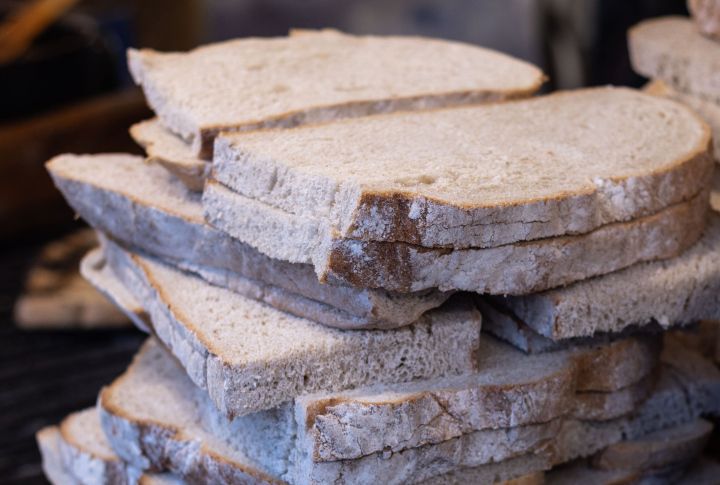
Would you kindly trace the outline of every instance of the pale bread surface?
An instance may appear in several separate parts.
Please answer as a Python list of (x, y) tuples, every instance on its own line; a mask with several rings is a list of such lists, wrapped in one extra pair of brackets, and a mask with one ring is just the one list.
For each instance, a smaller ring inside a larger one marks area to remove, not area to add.
[[(709, 196), (707, 189), (688, 201), (671, 206), (653, 215), (626, 222), (618, 222), (602, 226), (587, 234), (555, 237), (490, 248), (458, 250), (420, 247), (404, 243), (361, 241), (334, 236), (325, 222), (318, 218), (294, 215), (241, 195), (214, 181), (207, 181), (203, 196), (203, 203), (206, 219), (211, 225), (252, 246), (272, 258), (299, 263), (312, 264), (322, 282), (409, 292), (432, 288), (444, 290), (456, 289), (480, 293), (517, 295), (540, 291), (587, 278), (619, 270), (638, 262), (675, 257), (692, 245), (702, 235)], [(709, 172), (705, 183), (710, 184)]]
[(542, 335), (554, 340), (593, 335), (597, 332), (618, 332), (630, 326), (644, 326), (654, 322), (665, 328), (687, 325), (700, 320), (720, 318), (720, 214), (711, 210), (704, 234), (692, 247), (677, 257), (665, 260), (639, 263), (623, 270), (573, 283), (567, 286), (521, 296), (498, 297), (502, 304), (520, 320)]
[(144, 473), (137, 469), (122, 462), (110, 445), (101, 427), (97, 409), (91, 408), (68, 415), (59, 426), (49, 426), (39, 431), (36, 436), (43, 460), (43, 469), (49, 481), (54, 485), (184, 485), (183, 481), (167, 473), (160, 474)]
[(80, 485), (80, 482), (67, 471), (64, 468), (60, 454), (60, 442), (61, 438), (58, 426), (48, 426), (36, 432), (36, 438), (40, 451), (42, 459), (42, 468), (45, 475), (49, 482), (53, 485)]
[(112, 272), (108, 265), (102, 250), (103, 249), (97, 248), (88, 252), (81, 262), (80, 267), (80, 274), (98, 291), (113, 304), (122, 311), (125, 316), (140, 329), (146, 332), (150, 331), (150, 323), (149, 316), (138, 302), (125, 288), (118, 280)]
[(564, 92), (508, 103), (362, 118), (288, 130), (221, 134), (216, 143), (212, 177), (238, 193), (288, 213), (321, 219), (336, 236), (364, 241), (405, 242), (421, 246), (460, 249), (490, 247), (569, 234), (583, 234), (611, 222), (634, 220), (693, 197), (706, 185), (712, 158), (709, 148), (712, 133), (704, 121), (684, 105), (629, 89), (608, 87)]
[[(209, 280), (214, 284), (232, 288), (248, 297), (261, 299), (282, 309), (330, 326), (345, 328), (392, 328), (412, 323), (426, 311), (442, 304), (451, 294), (431, 289), (409, 294), (361, 288), (341, 287), (320, 284), (311, 266), (286, 262), (269, 258), (251, 247), (206, 224), (203, 218), (199, 195), (191, 192), (160, 167), (143, 163), (140, 157), (117, 154), (91, 156), (63, 155), (46, 164), (57, 185), (73, 208), (94, 227), (127, 246), (132, 246), (162, 257)], [(298, 305), (298, 298), (290, 294), (298, 295), (310, 300)]]
[(147, 49), (128, 51), (128, 66), (135, 82), (142, 86), (148, 103), (157, 114), (163, 125), (192, 144), (195, 154), (205, 158), (212, 156), (212, 140), (220, 130), (250, 130), (264, 128), (286, 128), (300, 125), (402, 110), (411, 110), (494, 101), (527, 96), (538, 90), (543, 81), (542, 72), (534, 66), (495, 51), (456, 42), (415, 37), (390, 37), (356, 36), (325, 30), (287, 37), (239, 39), (200, 47), (187, 53), (162, 53)]
[(720, 105), (720, 44), (702, 35), (689, 17), (669, 16), (646, 20), (631, 28), (628, 33), (628, 44), (631, 62), (635, 72), (652, 79), (660, 79), (673, 89)]
[(713, 136), (713, 154), (717, 163), (720, 156), (720, 106), (712, 102), (706, 101), (694, 96), (676, 91), (660, 80), (657, 79), (650, 82), (643, 87), (643, 91), (653, 95), (660, 96), (676, 101), (685, 105), (697, 113), (710, 126)]
[(209, 177), (212, 166), (208, 161), (197, 158), (188, 143), (163, 127), (157, 119), (151, 119), (133, 125), (130, 129), (130, 133), (134, 140), (145, 149), (148, 163), (157, 163), (174, 175), (189, 189), (195, 191), (202, 191), (205, 180)]
[(184, 273), (155, 259), (130, 253), (108, 242), (106, 255), (114, 273), (151, 317), (153, 331), (173, 352), (183, 365), (195, 384), (207, 391), (218, 408), (230, 418), (273, 407), (296, 396), (324, 389), (337, 391), (373, 383), (401, 382), (421, 378), (470, 373), (475, 369), (474, 353), (478, 345), (480, 329), (480, 315), (466, 299), (460, 298), (425, 314), (412, 325), (390, 330), (368, 330), (344, 331), (330, 328), (283, 312), (225, 289), (214, 287), (199, 278)]

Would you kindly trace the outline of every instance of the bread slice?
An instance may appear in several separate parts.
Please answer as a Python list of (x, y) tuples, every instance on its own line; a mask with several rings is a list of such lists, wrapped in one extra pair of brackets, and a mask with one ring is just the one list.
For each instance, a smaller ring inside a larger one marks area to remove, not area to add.
[(108, 265), (103, 252), (100, 248), (96, 248), (88, 253), (81, 262), (80, 267), (80, 274), (103, 295), (126, 315), (137, 327), (146, 332), (150, 332), (151, 324), (150, 317), (138, 302), (118, 280)]
[(716, 40), (720, 40), (720, 8), (716, 0), (688, 0), (687, 5), (697, 28), (704, 34), (714, 38)]
[(405, 110), (415, 110), (502, 100), (528, 96), (539, 89), (543, 81), (542, 71), (532, 65), (491, 50), (456, 42), (415, 37), (383, 37), (346, 35), (336, 31), (323, 30), (290, 37), (241, 39), (204, 46), (186, 53), (162, 53), (146, 49), (128, 51), (128, 65), (135, 82), (142, 86), (148, 103), (157, 114), (163, 125), (192, 144), (194, 152), (201, 158), (212, 157), (213, 140), (219, 131), (242, 131), (266, 128), (286, 128), (312, 123)]
[[(405, 384), (379, 385), (337, 393), (321, 392), (296, 398), (292, 414), (294, 421), (305, 423), (304, 438), (298, 441), (316, 461), (357, 458), (375, 451), (400, 451), (406, 448), (441, 442), (475, 430), (548, 422), (569, 412), (582, 419), (610, 419), (632, 412), (644, 397), (639, 394), (654, 383), (640, 367), (624, 366), (625, 374), (605, 369), (603, 364), (614, 361), (607, 356), (628, 352), (628, 360), (648, 351), (641, 346), (587, 346), (584, 350), (529, 357), (487, 335), (482, 339), (477, 354), (479, 372), (471, 376), (433, 379)], [(573, 394), (576, 389), (608, 389), (609, 383), (613, 392), (580, 392)], [(261, 415), (257, 413), (245, 419), (251, 421)]]
[(210, 174), (212, 166), (208, 161), (197, 158), (188, 144), (183, 140), (163, 127), (157, 119), (151, 119), (131, 126), (130, 133), (133, 139), (146, 150), (148, 163), (157, 163), (174, 175), (190, 190), (199, 191), (203, 189), (204, 182)]
[(217, 140), (213, 166), (214, 178), (237, 193), (293, 215), (317, 219), (331, 235), (363, 241), (405, 242), (419, 246), (460, 249), (493, 247), (556, 236), (584, 234), (606, 224), (648, 216), (674, 204), (690, 199), (704, 188), (711, 168), (710, 128), (690, 110), (680, 104), (650, 96), (636, 90), (606, 87), (558, 93), (516, 102), (363, 118), (288, 130), (222, 134)]
[(159, 166), (143, 164), (141, 157), (115, 154), (90, 156), (63, 155), (48, 162), (47, 166), (57, 185), (73, 208), (92, 225), (127, 246), (136, 247), (161, 257), (200, 275), (217, 285), (230, 287), (248, 297), (260, 299), (279, 308), (333, 327), (346, 328), (392, 328), (413, 323), (426, 311), (442, 304), (451, 294), (433, 289), (407, 294), (362, 288), (338, 287), (320, 284), (311, 265), (294, 264), (269, 258), (251, 247), (205, 224), (199, 195), (190, 192)]
[(80, 482), (76, 479), (64, 468), (60, 454), (60, 442), (61, 438), (58, 426), (47, 426), (36, 433), (36, 437), (42, 458), (42, 468), (45, 475), (49, 482), (53, 485), (80, 485)]
[[(184, 481), (168, 473), (157, 474), (140, 471), (132, 466), (122, 463), (110, 446), (101, 427), (96, 408), (69, 415), (63, 422), (65, 434), (61, 433), (60, 427), (52, 426), (43, 429), (36, 435), (43, 459), (43, 468), (49, 480), (55, 485), (93, 485), (101, 483), (107, 485), (185, 485)], [(468, 483), (492, 483), (496, 485), (532, 485), (541, 484), (542, 472), (536, 472), (525, 475), (515, 480), (495, 482), (491, 477), (515, 476), (518, 472), (530, 468), (535, 461), (522, 457), (513, 460), (435, 477), (423, 485), (450, 485)], [(268, 483), (259, 472), (250, 475), (260, 480), (230, 480), (229, 483), (245, 484)], [(191, 483), (203, 483), (204, 479), (202, 474), (187, 476)], [(132, 472), (124, 474), (117, 474), (115, 469), (124, 467)], [(63, 458), (68, 458), (67, 467), (63, 464)], [(71, 428), (65, 424), (69, 421), (73, 422)], [(79, 479), (74, 476), (74, 472), (80, 473)], [(62, 451), (70, 451), (63, 456)]]
[(661, 80), (675, 90), (720, 105), (720, 91), (716, 88), (720, 82), (720, 62), (718, 58), (720, 47), (717, 42), (700, 34), (692, 20), (686, 17), (670, 16), (642, 21), (628, 31), (628, 47), (633, 68), (638, 73), (649, 78)]
[(676, 101), (688, 107), (698, 114), (711, 128), (713, 136), (713, 152), (717, 163), (720, 156), (720, 106), (714, 103), (700, 99), (694, 96), (676, 91), (660, 80), (657, 79), (650, 82), (643, 87), (643, 91), (653, 95), (660, 96)]
[(574, 283), (568, 286), (521, 296), (493, 297), (491, 301), (502, 306), (515, 317), (543, 336), (555, 340), (592, 335), (597, 332), (618, 332), (631, 326), (643, 326), (656, 321), (661, 327), (682, 326), (704, 319), (720, 319), (720, 214), (713, 211), (708, 218), (705, 234), (688, 250), (674, 259), (641, 263), (616, 272)]
[[(123, 376), (102, 392), (99, 401), (101, 421), (109, 439), (120, 456), (142, 468), (165, 465), (177, 474), (192, 473), (183, 463), (201, 463), (200, 455), (213, 457), (227, 466), (242, 469), (242, 464), (218, 457), (217, 449), (240, 450), (291, 483), (332, 483), (335, 479), (348, 483), (366, 483), (370, 476), (384, 483), (414, 483), (430, 476), (481, 463), (491, 458), (516, 454), (520, 459), (522, 449), (535, 450), (538, 470), (581, 456), (586, 456), (627, 437), (633, 439), (662, 428), (676, 426), (696, 419), (700, 413), (719, 413), (719, 402), (715, 398), (720, 390), (720, 371), (696, 354), (695, 373), (682, 384), (675, 378), (675, 359), (683, 359), (682, 366), (693, 360), (685, 355), (668, 355), (660, 380), (661, 385), (637, 412), (630, 417), (603, 422), (563, 419), (560, 430), (552, 425), (551, 446), (538, 448), (536, 438), (549, 435), (537, 433), (542, 428), (535, 425), (516, 427), (512, 433), (507, 429), (489, 429), (464, 435), (459, 438), (397, 452), (378, 452), (360, 459), (325, 462), (314, 462), (291, 451), (293, 440), (287, 439), (304, 426), (304, 421), (294, 420), (286, 407), (242, 417), (228, 424), (212, 407), (203, 393), (196, 389), (179, 366), (156, 344), (149, 341)], [(181, 452), (190, 442), (198, 443), (190, 455)], [(263, 435), (263, 440), (252, 439)]]
[(225, 289), (214, 287), (195, 277), (184, 273), (153, 258), (127, 252), (116, 245), (105, 254), (115, 274), (151, 317), (154, 333), (171, 348), (197, 386), (207, 390), (216, 406), (229, 418), (273, 407), (296, 396), (320, 390), (336, 391), (374, 383), (391, 383), (438, 376), (468, 373), (476, 369), (474, 356), (480, 334), (480, 315), (466, 298), (458, 298), (439, 309), (426, 313), (412, 325), (390, 330), (340, 331), (285, 313)]
[(215, 227), (251, 245), (272, 258), (299, 263), (312, 264), (322, 282), (376, 288), (405, 292), (436, 288), (443, 290), (464, 290), (480, 293), (517, 295), (540, 291), (587, 278), (619, 270), (641, 261), (677, 257), (701, 236), (708, 204), (708, 192), (704, 190), (689, 201), (676, 204), (653, 215), (626, 222), (607, 224), (587, 234), (555, 237), (490, 248), (457, 250), (416, 246), (405, 243), (362, 241), (333, 236), (321, 219), (290, 214), (253, 199), (241, 196), (217, 182), (207, 181), (203, 197), (206, 220)]
[(632, 441), (613, 444), (604, 449), (593, 458), (593, 466), (598, 469), (607, 470), (658, 469), (679, 462), (689, 462), (700, 456), (713, 430), (713, 424), (701, 418), (693, 422), (677, 427), (654, 432)]
[[(228, 423), (212, 407), (204, 394), (197, 389), (181, 369), (158, 344), (150, 340), (142, 349), (126, 373), (100, 393), (98, 404), (102, 426), (119, 456), (142, 469), (168, 468), (180, 477), (193, 473), (193, 463), (203, 463), (210, 474), (206, 479), (211, 482), (222, 473), (226, 476), (247, 476), (253, 466), (267, 477), (270, 473), (291, 483), (331, 483), (339, 465), (345, 468), (360, 465), (356, 470), (341, 472), (344, 483), (364, 483), (374, 473), (385, 483), (421, 482), (423, 478), (439, 475), (443, 465), (432, 467), (432, 471), (410, 475), (399, 453), (379, 461), (371, 455), (376, 471), (370, 470), (370, 460), (350, 460), (314, 464), (292, 454), (294, 421), (286, 408), (263, 412), (264, 420), (255, 415), (248, 415)], [(466, 446), (482, 446), (486, 451), (477, 456), (461, 451), (453, 441), (409, 451), (427, 463), (431, 456), (448, 455), (450, 448), (456, 450), (454, 459), (463, 458), (467, 464), (473, 460), (489, 462), (494, 455), (499, 462), (515, 448), (524, 449), (531, 448), (541, 434), (529, 426), (525, 432), (508, 433), (504, 430), (489, 430), (477, 436), (476, 443), (465, 439)], [(298, 460), (311, 468), (312, 477), (299, 470)], [(542, 424), (535, 428), (549, 428)], [(215, 472), (216, 467), (225, 468)], [(455, 467), (445, 467), (450, 471)]]
[[(475, 295), (471, 296), (484, 317), (483, 330), (511, 344), (529, 354), (533, 354), (563, 350), (586, 345), (610, 344), (624, 338), (640, 333), (660, 333), (664, 328), (655, 322), (651, 322), (645, 325), (631, 325), (618, 332), (597, 332), (591, 336), (575, 337), (555, 340), (541, 334), (521, 320), (510, 310), (504, 304), (504, 300), (500, 298), (490, 298), (485, 295)], [(673, 327), (673, 329), (692, 330), (694, 325), (683, 327)]]
[(59, 426), (49, 426), (40, 430), (36, 436), (42, 457), (43, 469), (48, 480), (54, 485), (184, 485), (184, 482), (168, 473), (158, 474), (145, 473), (121, 461), (110, 446), (100, 425), (98, 414), (95, 407), (69, 415)]
[(575, 406), (571, 416), (581, 420), (606, 421), (625, 416), (633, 412), (650, 396), (655, 387), (658, 376), (657, 369), (644, 377), (638, 382), (618, 390), (608, 392), (588, 391), (575, 393)]

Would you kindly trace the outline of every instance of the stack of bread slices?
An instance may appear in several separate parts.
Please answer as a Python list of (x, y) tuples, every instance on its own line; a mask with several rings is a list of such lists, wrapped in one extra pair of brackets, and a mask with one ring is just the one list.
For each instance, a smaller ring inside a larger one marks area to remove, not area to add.
[(46, 164), (56, 184), (79, 215), (99, 231), (102, 245), (84, 258), (81, 273), (151, 336), (123, 375), (100, 392), (96, 408), (77, 413), (38, 434), (48, 477), (56, 483), (496, 484), (678, 482), (698, 483), (719, 471), (711, 461), (697, 461), (713, 427), (700, 416), (720, 414), (720, 370), (677, 331), (720, 315), (720, 216), (708, 211), (713, 163), (710, 128), (682, 104), (629, 89), (608, 87), (532, 97), (544, 80), (538, 68), (489, 50), (451, 42), (407, 37), (357, 37), (333, 31), (298, 31), (285, 38), (236, 40), (181, 53), (130, 51), (128, 64), (158, 118), (132, 127), (131, 133), (147, 152), (147, 159), (121, 154), (59, 156)]

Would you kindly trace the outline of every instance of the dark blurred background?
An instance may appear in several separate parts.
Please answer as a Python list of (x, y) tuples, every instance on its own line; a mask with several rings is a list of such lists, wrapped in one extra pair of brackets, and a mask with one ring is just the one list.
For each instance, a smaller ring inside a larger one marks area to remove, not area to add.
[[(27, 271), (37, 260), (38, 249), (49, 240), (61, 236), (82, 225), (55, 190), (42, 165), (48, 158), (63, 152), (88, 153), (119, 151), (142, 153), (126, 133), (131, 124), (152, 116), (138, 90), (133, 87), (124, 61), (127, 47), (150, 47), (162, 50), (186, 50), (200, 44), (236, 37), (286, 35), (289, 29), (334, 27), (355, 34), (411, 34), (459, 40), (500, 50), (541, 66), (549, 78), (544, 91), (607, 84), (639, 86), (645, 81), (630, 69), (625, 36), (627, 28), (645, 18), (671, 14), (687, 15), (685, 0), (155, 0), (80, 0), (71, 10), (50, 26), (17, 61), (0, 66), (0, 303), (0, 483), (44, 483), (33, 433), (46, 424), (57, 423), (68, 413), (94, 404), (100, 386), (121, 373), (144, 336), (134, 331), (19, 330), (13, 323), (13, 305), (25, 288)], [(0, 1), (0, 17), (23, 2)]]

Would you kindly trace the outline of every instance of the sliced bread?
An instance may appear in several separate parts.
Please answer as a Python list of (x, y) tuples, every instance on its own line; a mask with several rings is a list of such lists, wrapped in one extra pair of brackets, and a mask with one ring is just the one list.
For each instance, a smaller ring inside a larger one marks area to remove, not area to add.
[(225, 289), (214, 287), (202, 280), (152, 258), (128, 252), (113, 244), (108, 244), (107, 258), (115, 274), (127, 289), (151, 316), (153, 331), (173, 352), (183, 365), (194, 382), (209, 393), (216, 406), (229, 418), (273, 407), (296, 396), (321, 390), (337, 391), (373, 383), (392, 383), (439, 376), (468, 373), (475, 369), (475, 357), (480, 331), (480, 315), (467, 298), (461, 297), (448, 302), (442, 307), (426, 313), (411, 325), (391, 330), (367, 330), (345, 331), (329, 328), (278, 310)]
[(686, 106), (626, 88), (595, 88), (554, 94), (516, 102), (363, 118), (286, 130), (220, 135), (213, 161), (213, 177), (231, 190), (282, 211), (320, 221), (331, 235), (363, 241), (405, 242), (421, 246), (459, 249), (492, 247), (555, 236), (584, 234), (606, 224), (649, 216), (671, 205), (690, 199), (706, 186), (712, 163), (710, 128)]
[(604, 225), (587, 234), (555, 237), (490, 248), (457, 250), (416, 246), (405, 243), (362, 241), (333, 236), (324, 222), (317, 218), (290, 214), (253, 199), (241, 196), (217, 182), (208, 181), (202, 196), (206, 220), (215, 227), (255, 247), (272, 258), (313, 265), (321, 282), (408, 292), (434, 288), (496, 294), (527, 294), (622, 269), (637, 262), (675, 257), (691, 246), (702, 234), (708, 203), (708, 191), (704, 190), (689, 200), (664, 209), (656, 214), (631, 221)]
[(659, 469), (675, 463), (687, 463), (700, 456), (713, 430), (713, 424), (703, 419), (699, 420), (676, 427), (653, 432), (635, 440), (612, 444), (593, 457), (593, 465), (596, 469), (607, 470), (634, 470)]
[(535, 66), (488, 49), (450, 41), (411, 37), (353, 36), (330, 30), (322, 30), (288, 37), (239, 39), (201, 47), (186, 53), (162, 53), (147, 49), (128, 51), (128, 64), (135, 82), (142, 86), (147, 100), (164, 126), (191, 143), (195, 154), (202, 158), (211, 158), (214, 138), (220, 130), (246, 131), (267, 128), (286, 128), (312, 123), (404, 110), (412, 110), (495, 101), (528, 96), (538, 90), (543, 81), (542, 72)]
[[(43, 470), (53, 485), (184, 485), (185, 482), (168, 473), (155, 474), (147, 472), (143, 473), (129, 465), (123, 464), (110, 446), (103, 432), (96, 408), (71, 415), (62, 424), (72, 419), (73, 427), (66, 426), (63, 434), (57, 426), (47, 427), (38, 432), (37, 437), (43, 460)], [(541, 485), (542, 472), (534, 472), (505, 482), (502, 477), (513, 477), (525, 470), (537, 468), (533, 459), (528, 457), (522, 457), (499, 463), (438, 476), (422, 484), (427, 485), (458, 485), (470, 482), (482, 484), (507, 485)], [(204, 484), (209, 479), (215, 478), (215, 473), (203, 472), (203, 464), (192, 463), (186, 465), (184, 470), (189, 483)], [(245, 476), (234, 474), (224, 477), (224, 483), (231, 485), (268, 483), (258, 470)], [(133, 471), (122, 475), (115, 472), (122, 467)], [(69, 454), (63, 455), (62, 449), (71, 450)], [(81, 473), (79, 478), (74, 477), (73, 472)], [(69, 460), (66, 466), (63, 462), (64, 458)], [(214, 464), (210, 459), (205, 463)], [(95, 438), (88, 439), (88, 434)]]
[[(505, 430), (488, 430), (468, 436), (459, 444), (454, 440), (407, 451), (405, 455), (389, 453), (385, 460), (378, 460), (374, 454), (369, 459), (314, 463), (292, 453), (294, 424), (283, 408), (263, 412), (265, 421), (251, 414), (228, 423), (214, 409), (175, 362), (158, 344), (150, 340), (143, 348), (127, 372), (101, 393), (98, 404), (102, 426), (118, 455), (141, 469), (157, 469), (168, 468), (180, 477), (192, 476), (196, 471), (197, 464), (204, 464), (209, 473), (205, 480), (214, 481), (222, 473), (227, 476), (247, 476), (253, 470), (261, 470), (266, 477), (271, 473), (292, 483), (333, 483), (333, 477), (341, 479), (345, 483), (365, 483), (373, 476), (385, 483), (415, 483), (440, 474), (443, 469), (451, 471), (459, 465), (433, 464), (432, 457), (446, 456), (450, 460), (459, 460), (467, 464), (479, 461), (502, 461), (501, 457), (514, 454), (513, 450), (531, 450), (544, 433), (539, 432), (549, 428), (557, 429), (557, 424), (532, 426), (512, 432)], [(523, 469), (517, 465), (512, 466), (522, 475), (534, 470)], [(424, 472), (413, 469), (422, 463), (428, 466)]]
[(636, 72), (651, 79), (660, 79), (672, 88), (676, 90), (720, 105), (720, 91), (716, 88), (720, 83), (720, 46), (717, 42), (702, 35), (697, 29), (693, 21), (688, 17), (670, 16), (646, 20), (631, 28), (628, 33), (628, 45), (632, 65)]
[(259, 299), (285, 310), (330, 326), (342, 328), (392, 328), (412, 323), (426, 311), (442, 304), (451, 294), (433, 289), (407, 294), (371, 289), (333, 286), (320, 284), (311, 265), (294, 264), (269, 258), (251, 247), (206, 224), (203, 218), (200, 196), (190, 192), (159, 166), (143, 164), (141, 157), (115, 154), (90, 156), (63, 155), (48, 162), (47, 166), (57, 185), (73, 208), (93, 226), (127, 246), (132, 246), (162, 257), (207, 279), (214, 284), (232, 288), (247, 297)]
[[(434, 379), (403, 384), (379, 385), (337, 393), (322, 392), (296, 398), (293, 413), (285, 413), (286, 417), (306, 424), (298, 441), (315, 461), (358, 458), (364, 454), (384, 450), (399, 451), (406, 448), (444, 441), (475, 430), (547, 422), (569, 412), (582, 419), (611, 419), (633, 411), (644, 397), (640, 394), (653, 383), (642, 366), (624, 366), (625, 373), (609, 372), (602, 366), (622, 358), (634, 359), (649, 352), (655, 356), (654, 347), (589, 345), (583, 350), (559, 352), (554, 355), (528, 357), (487, 335), (482, 339), (477, 354), (479, 372), (471, 376)], [(246, 423), (262, 418), (262, 412), (245, 417)], [(577, 389), (603, 389), (611, 392), (573, 392)], [(222, 420), (216, 428), (222, 432), (225, 424)]]
[[(503, 300), (480, 295), (473, 295), (473, 299), (484, 317), (483, 330), (511, 344), (529, 354), (533, 354), (558, 351), (580, 346), (602, 344), (608, 344), (639, 333), (659, 333), (664, 330), (659, 324), (652, 322), (645, 325), (631, 325), (618, 332), (596, 332), (592, 336), (576, 337), (555, 340), (541, 334), (521, 320), (503, 304)], [(685, 327), (681, 330), (693, 329), (694, 325)]]
[(582, 420), (607, 421), (627, 415), (635, 411), (651, 394), (656, 384), (658, 374), (657, 369), (636, 383), (615, 391), (607, 392), (589, 391), (577, 392), (575, 396), (575, 405), (572, 413), (573, 417)]
[(61, 436), (58, 426), (47, 426), (36, 433), (36, 437), (42, 458), (42, 468), (45, 475), (49, 482), (53, 485), (80, 485), (80, 482), (65, 469), (62, 463), (62, 458), (60, 454), (60, 444)]
[(640, 263), (620, 271), (574, 283), (568, 286), (521, 296), (493, 297), (492, 302), (499, 304), (515, 317), (548, 339), (557, 340), (592, 335), (597, 332), (618, 332), (630, 326), (643, 326), (655, 322), (664, 328), (686, 325), (699, 320), (720, 318), (720, 214), (711, 211), (704, 235), (689, 249), (678, 257), (666, 260)]
[(712, 102), (706, 101), (691, 95), (679, 92), (670, 87), (661, 80), (657, 79), (650, 82), (643, 87), (643, 91), (653, 95), (660, 96), (676, 101), (685, 105), (697, 113), (711, 128), (713, 135), (713, 152), (717, 163), (720, 156), (720, 106)]
[(188, 144), (183, 140), (163, 127), (157, 119), (151, 119), (131, 126), (130, 133), (133, 139), (146, 150), (148, 163), (157, 163), (174, 175), (190, 190), (201, 191), (211, 171), (211, 165), (208, 161), (197, 158)]
[(102, 249), (96, 248), (88, 253), (82, 260), (80, 264), (80, 274), (103, 295), (126, 315), (137, 327), (146, 332), (150, 332), (151, 324), (150, 317), (138, 302), (119, 281), (107, 263)]
[(42, 457), (43, 471), (50, 482), (55, 485), (184, 485), (184, 482), (168, 473), (158, 474), (145, 473), (121, 461), (108, 442), (101, 427), (97, 410), (92, 408), (69, 415), (59, 426), (49, 426), (39, 431), (36, 436)]
[[(213, 455), (228, 466), (242, 468), (242, 464), (218, 457), (212, 449), (241, 450), (271, 471), (292, 483), (367, 483), (371, 476), (383, 483), (415, 483), (432, 476), (485, 462), (515, 455), (522, 459), (522, 450), (535, 451), (540, 469), (581, 456), (587, 456), (626, 437), (634, 439), (664, 427), (677, 426), (694, 420), (702, 413), (719, 413), (720, 401), (710, 398), (720, 393), (720, 374), (712, 365), (698, 356), (711, 370), (701, 368), (682, 385), (674, 378), (672, 359), (688, 359), (683, 355), (668, 355), (660, 380), (661, 386), (631, 417), (602, 422), (563, 419), (559, 430), (555, 420), (544, 426), (533, 425), (478, 431), (439, 443), (395, 452), (379, 452), (354, 460), (316, 462), (291, 451), (294, 436), (305, 424), (294, 420), (286, 407), (263, 412), (263, 418), (250, 414), (228, 424), (207, 401), (207, 397), (195, 387), (182, 370), (158, 345), (149, 341), (125, 374), (100, 394), (99, 407), (103, 426), (118, 455), (142, 468), (167, 466), (175, 473), (193, 473), (184, 463), (198, 463), (197, 454)], [(191, 457), (182, 453), (191, 442), (197, 443)], [(675, 404), (683, 402), (682, 412), (678, 413)], [(252, 439), (263, 435), (263, 440)]]

